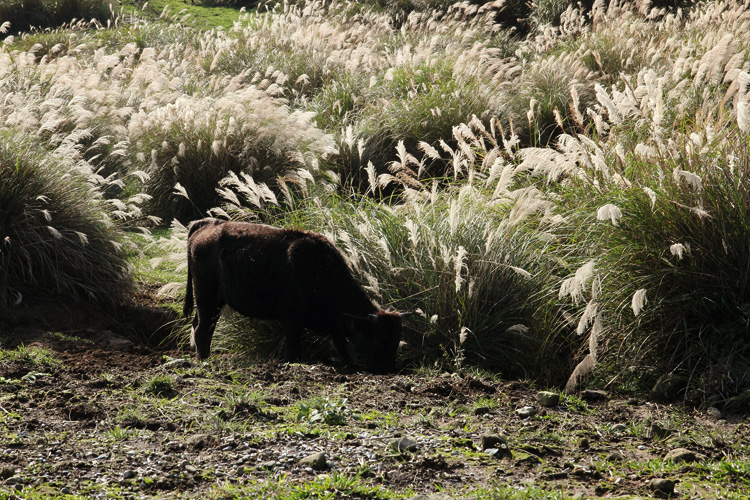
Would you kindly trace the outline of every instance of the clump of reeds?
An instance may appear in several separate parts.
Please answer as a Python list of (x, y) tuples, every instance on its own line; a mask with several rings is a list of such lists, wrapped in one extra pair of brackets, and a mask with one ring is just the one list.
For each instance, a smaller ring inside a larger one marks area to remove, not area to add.
[(94, 301), (106, 306), (116, 305), (133, 285), (125, 255), (125, 240), (112, 219), (119, 216), (127, 217), (127, 208), (123, 202), (112, 204), (103, 198), (97, 179), (81, 165), (45, 150), (41, 144), (16, 133), (0, 132), (0, 310), (35, 296), (56, 296)]

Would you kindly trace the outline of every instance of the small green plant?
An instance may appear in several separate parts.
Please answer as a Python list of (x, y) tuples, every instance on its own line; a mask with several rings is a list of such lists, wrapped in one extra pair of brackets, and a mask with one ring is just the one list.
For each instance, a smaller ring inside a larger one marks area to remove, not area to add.
[(121, 427), (118, 425), (108, 430), (107, 434), (111, 440), (116, 441), (124, 441), (128, 439), (134, 435), (134, 431), (131, 429)]
[(594, 411), (581, 397), (575, 394), (563, 394), (562, 396), (560, 405), (565, 407), (569, 410), (580, 414), (584, 414), (593, 413)]
[(177, 393), (174, 386), (175, 382), (171, 376), (167, 375), (158, 375), (151, 378), (144, 387), (144, 392), (151, 395), (163, 398), (173, 398)]
[(336, 400), (325, 398), (316, 397), (304, 402), (298, 403), (296, 419), (299, 421), (305, 420), (311, 423), (322, 423), (333, 426), (345, 425), (349, 418), (359, 420), (359, 416), (346, 407), (347, 399), (343, 398)]
[[(402, 497), (378, 485), (373, 485), (358, 475), (349, 476), (336, 471), (330, 474), (320, 475), (308, 481), (292, 482), (287, 476), (283, 474), (268, 480), (251, 480), (245, 485), (233, 485), (227, 482), (217, 487), (218, 493), (217, 498), (225, 499), (234, 498), (275, 498), (287, 500), (293, 500), (311, 498), (352, 498), (385, 499), (400, 498)], [(410, 489), (405, 494), (414, 493)]]
[(75, 335), (71, 335), (66, 333), (60, 332), (49, 332), (45, 334), (45, 338), (46, 337), (53, 340), (65, 343), (70, 343), (80, 345), (94, 345), (92, 340), (83, 338)]
[(37, 346), (28, 346), (21, 344), (14, 350), (0, 349), (0, 359), (31, 364), (31, 365), (48, 366), (59, 366), (60, 362), (51, 351), (45, 348)]

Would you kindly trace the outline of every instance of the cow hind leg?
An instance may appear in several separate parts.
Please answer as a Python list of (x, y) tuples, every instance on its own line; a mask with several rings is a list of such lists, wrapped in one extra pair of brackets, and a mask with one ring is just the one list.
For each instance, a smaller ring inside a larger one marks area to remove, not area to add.
[(350, 368), (352, 364), (347, 345), (347, 340), (343, 332), (339, 330), (335, 330), (337, 331), (332, 332), (332, 337), (334, 345), (339, 355), (340, 360), (342, 364), (345, 368)]
[(203, 305), (199, 305), (193, 323), (192, 344), (195, 346), (198, 359), (203, 360), (209, 357), (210, 353), (210, 347), (212, 339), (222, 308), (222, 304), (212, 304), (209, 306)]

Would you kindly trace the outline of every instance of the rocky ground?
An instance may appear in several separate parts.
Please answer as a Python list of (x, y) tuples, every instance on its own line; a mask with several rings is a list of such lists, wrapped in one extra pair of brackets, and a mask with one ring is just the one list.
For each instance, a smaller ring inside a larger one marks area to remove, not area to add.
[(194, 363), (189, 354), (152, 333), (171, 316), (146, 307), (135, 307), (113, 319), (80, 304), (48, 303), (29, 307), (24, 313), (0, 322), (0, 498), (256, 498), (409, 498), (419, 495), (483, 498), (541, 498), (647, 496), (682, 498), (746, 498), (750, 493), (750, 468), (747, 445), (750, 432), (744, 415), (723, 415), (716, 409), (705, 410), (599, 391), (588, 391), (575, 396), (548, 394), (528, 382), (499, 380), (486, 376), (417, 372), (378, 376), (363, 373), (343, 374), (324, 364), (288, 364), (277, 362), (248, 365), (229, 355), (217, 355), (207, 364)]

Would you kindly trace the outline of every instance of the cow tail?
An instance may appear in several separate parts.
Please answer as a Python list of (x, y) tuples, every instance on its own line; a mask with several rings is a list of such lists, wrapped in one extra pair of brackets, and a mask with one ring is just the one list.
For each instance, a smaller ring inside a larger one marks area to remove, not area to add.
[(193, 285), (191, 271), (190, 260), (188, 256), (187, 277), (186, 293), (183, 308), (183, 316), (188, 317), (192, 315), (194, 302), (193, 297)]
[(187, 239), (187, 278), (186, 293), (183, 308), (183, 314), (186, 318), (191, 315), (193, 311), (194, 302), (193, 293), (193, 285), (191, 267), (190, 263), (191, 263), (189, 252), (190, 245), (189, 244), (190, 238), (197, 229), (205, 225), (205, 220), (200, 220), (192, 223), (189, 228)]

